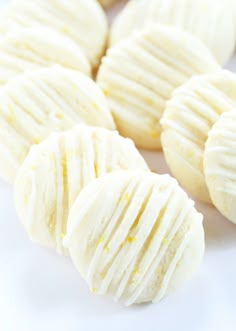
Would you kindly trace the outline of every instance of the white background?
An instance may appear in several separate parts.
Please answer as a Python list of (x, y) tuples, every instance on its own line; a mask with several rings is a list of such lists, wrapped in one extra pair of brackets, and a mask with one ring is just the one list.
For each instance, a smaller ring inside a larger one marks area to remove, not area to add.
[[(31, 243), (16, 216), (14, 208), (12, 188), (0, 181), (0, 326), (0, 331), (83, 331), (132, 330), (139, 331), (143, 330), (154, 331), (236, 331), (236, 227), (225, 219), (212, 207), (197, 202), (197, 207), (204, 215), (204, 224), (206, 235), (206, 252), (204, 260), (199, 271), (188, 285), (156, 306), (152, 304), (126, 308), (114, 303), (110, 299), (97, 297), (89, 292), (84, 282), (74, 268), (69, 259), (61, 257), (52, 252)], [(152, 169), (161, 173), (167, 172), (167, 168), (163, 159), (162, 153), (151, 153), (145, 152), (144, 154)], [(229, 67), (236, 70), (236, 57), (234, 66), (233, 60)]]

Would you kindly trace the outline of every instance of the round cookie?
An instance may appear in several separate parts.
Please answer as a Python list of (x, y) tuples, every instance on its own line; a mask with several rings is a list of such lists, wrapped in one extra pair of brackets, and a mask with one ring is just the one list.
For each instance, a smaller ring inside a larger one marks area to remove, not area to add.
[(13, 182), (20, 166), (24, 160), (29, 150), (31, 145), (41, 142), (44, 139), (53, 131), (62, 131), (71, 128), (79, 123), (107, 128), (108, 129), (116, 129), (104, 96), (97, 85), (89, 78), (81, 73), (58, 66), (53, 67), (30, 71), (11, 79), (0, 91), (0, 157), (2, 161), (0, 164), (0, 176), (9, 182)]
[(228, 71), (220, 70), (213, 74), (195, 77), (174, 92), (172, 98), (168, 103), (161, 122), (163, 132), (161, 138), (163, 149), (167, 163), (173, 174), (181, 184), (192, 194), (197, 198), (206, 202), (211, 202), (203, 171), (203, 157), (206, 140), (209, 132), (213, 125), (222, 113), (230, 110), (236, 107), (236, 75)]
[(160, 25), (154, 24), (108, 50), (107, 54), (103, 59), (98, 74), (97, 81), (107, 97), (108, 102), (119, 131), (122, 135), (132, 138), (138, 147), (150, 149), (156, 149), (160, 148), (160, 126), (159, 121), (163, 113), (166, 101), (170, 98), (175, 88), (183, 84), (193, 75), (216, 71), (219, 67), (215, 60), (206, 47), (198, 39), (187, 33), (176, 29)]
[(117, 132), (99, 128), (84, 126), (79, 126), (64, 133), (55, 133), (51, 135), (45, 140), (41, 144), (33, 146), (19, 171), (15, 184), (15, 195), (16, 207), (19, 216), (31, 239), (45, 246), (55, 249), (58, 253), (67, 254), (62, 244), (62, 240), (67, 230), (67, 219), (70, 208), (84, 186), (103, 174), (119, 169), (142, 169), (148, 171), (148, 167), (131, 140), (120, 137)]
[(234, 18), (232, 9), (226, 1), (216, 0), (131, 0), (117, 17), (112, 26), (110, 36), (110, 46), (114, 44), (130, 35), (133, 31), (140, 30), (151, 23), (159, 23), (180, 28), (193, 34), (203, 41), (210, 49), (220, 63), (225, 63), (233, 53), (235, 45), (235, 34), (236, 24)]
[(5, 31), (14, 27), (17, 29), (20, 27), (30, 27), (40, 25), (51, 28), (63, 34), (71, 39), (79, 45), (83, 52), (89, 60), (93, 68), (97, 66), (103, 53), (104, 53), (107, 40), (108, 30), (107, 20), (104, 12), (96, 0), (71, 0), (67, 1), (61, 0), (35, 0), (31, 1), (27, 0), (15, 0), (10, 2), (2, 16), (2, 21), (0, 30)]
[(157, 302), (181, 286), (190, 278), (200, 264), (204, 251), (204, 233), (202, 223), (202, 215), (195, 210), (193, 201), (189, 199), (184, 191), (180, 188), (175, 180), (167, 175), (159, 175), (149, 172), (120, 171), (104, 176), (93, 182), (84, 189), (78, 197), (70, 212), (68, 222), (68, 233), (64, 242), (69, 251), (75, 265), (92, 290), (101, 295), (107, 294), (127, 305), (152, 301)]
[(77, 70), (87, 75), (91, 75), (91, 68), (86, 58), (81, 51), (79, 47), (74, 42), (60, 34), (50, 29), (39, 27), (35, 28), (29, 29), (20, 29), (9, 32), (5, 36), (0, 39), (0, 85), (4, 85), (9, 79), (27, 70), (33, 70), (38, 68), (51, 66), (53, 64), (59, 64), (67, 68)]
[(209, 133), (207, 143), (206, 141), (204, 156), (204, 172), (207, 184), (213, 203), (219, 211), (231, 221), (236, 224), (236, 178), (235, 174), (236, 166), (236, 111), (235, 110), (228, 112), (222, 114)]

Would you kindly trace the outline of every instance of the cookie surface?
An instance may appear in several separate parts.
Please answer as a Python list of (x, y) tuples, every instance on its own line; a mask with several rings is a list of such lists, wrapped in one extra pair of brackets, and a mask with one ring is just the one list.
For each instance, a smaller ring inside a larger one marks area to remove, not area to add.
[(77, 70), (87, 75), (91, 75), (91, 68), (86, 58), (81, 51), (81, 49), (72, 41), (68, 38), (50, 29), (39, 27), (35, 28), (29, 29), (20, 29), (9, 32), (2, 38), (0, 40), (0, 85), (4, 85), (9, 79), (27, 70), (32, 70), (53, 65), (54, 64), (59, 64), (67, 68)]
[(0, 158), (3, 160), (0, 165), (0, 176), (9, 182), (13, 182), (19, 168), (21, 164), (24, 160), (29, 150), (31, 145), (39, 143), (44, 139), (53, 131), (63, 131), (73, 127), (80, 123), (102, 127), (109, 129), (115, 129), (114, 123), (104, 96), (97, 85), (88, 77), (77, 71), (66, 69), (60, 66), (53, 66), (51, 67), (27, 72), (12, 79), (0, 90)]
[(192, 275), (199, 265), (204, 251), (204, 234), (202, 224), (202, 215), (195, 210), (193, 201), (190, 200), (174, 179), (166, 175), (162, 176), (148, 172), (139, 172), (121, 171), (104, 176), (92, 183), (83, 190), (75, 202), (70, 213), (68, 223), (68, 233), (63, 243), (69, 248), (73, 262), (90, 287), (91, 291), (101, 295), (107, 294), (127, 305), (152, 301), (158, 301), (185, 283)]
[(203, 168), (203, 154), (209, 131), (222, 113), (230, 110), (236, 107), (236, 75), (228, 71), (220, 70), (214, 74), (204, 75), (192, 78), (192, 79), (174, 92), (172, 98), (168, 103), (161, 122), (163, 131), (161, 139), (164, 153), (167, 163), (173, 174), (181, 184), (192, 194), (197, 198), (206, 202), (211, 202), (204, 175)]
[(236, 176), (235, 174), (236, 164), (236, 107), (234, 110), (222, 114), (213, 127), (208, 136), (208, 141), (207, 139), (204, 155), (204, 172), (207, 184), (213, 203), (219, 211), (231, 221), (236, 224)]
[(102, 64), (98, 73), (97, 81), (106, 96), (119, 132), (124, 136), (131, 137), (139, 148), (156, 149), (160, 148), (160, 125), (159, 121), (163, 113), (166, 102), (171, 96), (174, 89), (184, 83), (193, 75), (215, 71), (219, 68), (216, 61), (205, 46), (197, 39), (188, 33), (164, 26), (158, 25), (151, 25), (146, 29), (134, 35), (123, 42), (108, 50), (107, 55), (103, 57)]
[(82, 50), (93, 67), (97, 66), (101, 57), (104, 52), (107, 40), (108, 28), (106, 17), (100, 5), (94, 0), (72, 0), (68, 1), (60, 0), (35, 0), (31, 1), (25, 0), (13, 0), (7, 7), (3, 14), (2, 23), (0, 23), (0, 30), (6, 31), (14, 27), (17, 29), (20, 27), (30, 27), (40, 25), (51, 28), (63, 34), (73, 40)]
[(235, 32), (236, 26), (232, 10), (226, 1), (198, 0), (137, 0), (131, 0), (115, 20), (111, 29), (110, 40), (110, 44), (112, 45), (125, 38), (134, 31), (139, 30), (153, 22), (178, 27), (193, 34), (203, 41), (211, 50), (220, 63), (225, 63), (233, 53), (235, 45)]
[(62, 240), (67, 230), (67, 219), (69, 210), (82, 188), (98, 177), (104, 174), (115, 170), (124, 169), (142, 169), (148, 171), (148, 167), (131, 140), (120, 137), (117, 132), (99, 128), (84, 126), (80, 126), (63, 133), (55, 133), (50, 136), (40, 144), (32, 147), (18, 174), (15, 185), (15, 194), (16, 208), (19, 216), (31, 239), (36, 242), (48, 247), (53, 248), (59, 253), (65, 254), (67, 253), (62, 244)]

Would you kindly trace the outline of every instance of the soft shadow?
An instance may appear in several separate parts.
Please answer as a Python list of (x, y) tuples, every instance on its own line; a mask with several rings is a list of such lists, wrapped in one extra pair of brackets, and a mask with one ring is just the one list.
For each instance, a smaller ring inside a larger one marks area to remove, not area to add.
[(128, 0), (121, 0), (117, 1), (110, 9), (109, 7), (109, 12), (108, 19), (110, 25), (114, 20), (114, 19), (117, 15), (117, 13), (119, 13), (126, 4)]
[(206, 242), (206, 246), (210, 248), (218, 249), (222, 250), (223, 249), (228, 249), (236, 246), (236, 226), (229, 221), (218, 212), (214, 206), (200, 202), (196, 202), (196, 207), (204, 216), (204, 225)]
[(139, 150), (141, 154), (145, 159), (148, 164), (149, 167), (152, 172), (155, 172), (159, 174), (170, 174), (170, 172), (165, 160), (163, 152), (159, 151), (150, 151), (139, 149), (141, 150)]

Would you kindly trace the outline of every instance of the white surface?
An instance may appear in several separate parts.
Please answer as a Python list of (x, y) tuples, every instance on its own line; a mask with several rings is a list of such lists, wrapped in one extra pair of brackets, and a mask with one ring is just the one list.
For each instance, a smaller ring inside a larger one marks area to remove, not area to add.
[[(199, 271), (188, 285), (157, 305), (144, 305), (133, 307), (127, 309), (107, 299), (90, 294), (84, 282), (74, 268), (69, 259), (63, 258), (52, 252), (31, 243), (17, 218), (14, 210), (13, 195), (10, 187), (0, 182), (0, 213), (1, 217), (0, 246), (0, 331), (79, 331), (106, 330), (139, 331), (145, 330), (152, 331), (156, 330), (165, 331), (236, 331), (236, 317), (235, 313), (236, 299), (236, 226), (227, 221), (212, 207), (197, 202), (197, 207), (205, 215), (204, 224), (206, 235), (206, 254), (202, 265)], [(164, 174), (167, 169), (161, 153), (152, 153), (144, 152), (145, 156), (149, 161), (152, 169)], [(236, 56), (230, 67), (236, 69)]]

